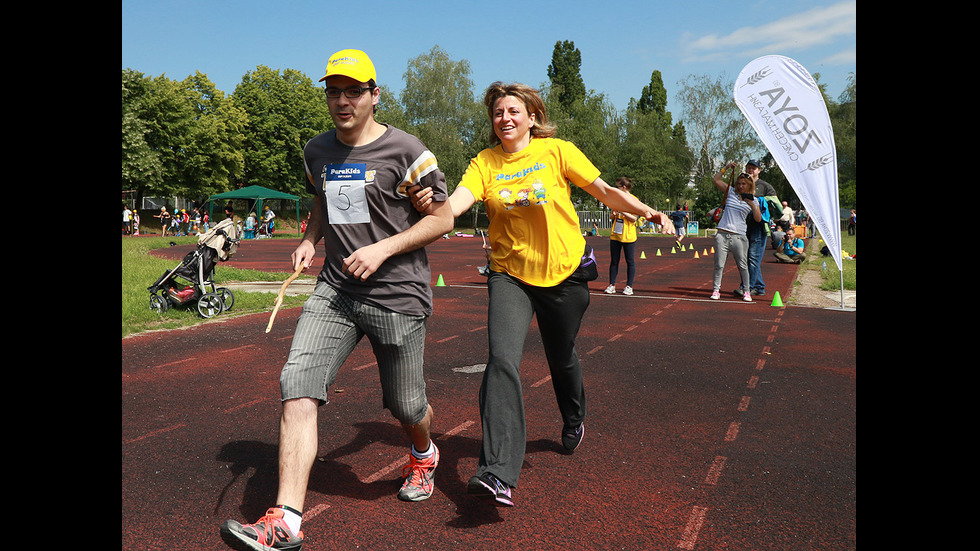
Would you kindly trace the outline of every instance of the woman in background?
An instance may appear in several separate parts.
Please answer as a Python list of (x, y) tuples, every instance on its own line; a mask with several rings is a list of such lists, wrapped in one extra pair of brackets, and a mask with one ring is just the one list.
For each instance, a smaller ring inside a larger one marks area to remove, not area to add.
[(747, 226), (746, 221), (750, 214), (757, 223), (762, 220), (759, 202), (755, 195), (755, 182), (747, 173), (738, 174), (734, 186), (723, 180), (724, 173), (737, 165), (731, 161), (720, 171), (713, 176), (713, 181), (717, 187), (725, 193), (724, 209), (717, 227), (718, 231), (715, 237), (715, 247), (716, 251), (713, 278), (713, 289), (710, 299), (719, 300), (723, 272), (729, 251), (733, 254), (741, 279), (741, 287), (744, 291), (743, 300), (748, 302), (752, 301), (749, 289), (748, 255), (748, 239), (746, 235)]
[[(623, 295), (632, 295), (635, 272), (636, 268), (634, 258), (635, 243), (637, 238), (636, 223), (638, 217), (630, 213), (613, 210), (611, 213), (612, 225), (610, 237), (610, 250), (611, 260), (609, 268), (609, 285), (604, 292), (608, 294), (615, 294), (615, 285), (619, 270), (619, 261), (621, 253), (625, 258), (627, 273), (627, 282), (623, 291)], [(615, 187), (630, 195), (632, 179), (625, 177), (620, 177), (616, 179)]]

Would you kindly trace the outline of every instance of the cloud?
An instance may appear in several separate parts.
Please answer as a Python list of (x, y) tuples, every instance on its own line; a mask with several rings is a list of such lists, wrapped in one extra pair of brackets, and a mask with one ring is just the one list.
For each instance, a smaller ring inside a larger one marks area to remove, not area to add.
[(738, 29), (726, 35), (711, 34), (691, 39), (685, 44), (685, 62), (726, 59), (730, 57), (751, 58), (774, 53), (784, 54), (833, 44), (839, 39), (856, 34), (856, 0), (813, 9), (778, 20)]
[(818, 61), (818, 63), (831, 66), (844, 65), (854, 65), (856, 62), (856, 48), (849, 48), (828, 56)]

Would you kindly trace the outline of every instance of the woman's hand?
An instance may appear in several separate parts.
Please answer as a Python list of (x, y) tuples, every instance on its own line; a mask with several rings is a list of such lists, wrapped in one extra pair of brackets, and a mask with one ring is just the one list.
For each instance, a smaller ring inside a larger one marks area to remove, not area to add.
[(431, 187), (423, 187), (417, 184), (406, 189), (413, 206), (421, 213), (426, 213), (433, 201), (433, 191)]
[(649, 221), (657, 223), (661, 225), (661, 231), (664, 233), (671, 234), (676, 232), (671, 218), (666, 214), (652, 209), (644, 215), (644, 218)]
[(725, 174), (728, 170), (738, 166), (732, 161), (722, 167), (722, 169), (711, 178), (716, 187), (722, 191), (727, 193), (729, 187), (729, 183), (725, 179)]

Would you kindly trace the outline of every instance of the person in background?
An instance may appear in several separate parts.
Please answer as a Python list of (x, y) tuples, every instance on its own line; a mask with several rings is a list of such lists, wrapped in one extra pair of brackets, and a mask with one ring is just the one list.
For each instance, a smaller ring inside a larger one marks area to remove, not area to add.
[(805, 246), (803, 239), (795, 237), (795, 228), (791, 227), (786, 231), (774, 255), (779, 262), (784, 263), (793, 263), (798, 264), (806, 259)]
[(186, 210), (187, 209), (181, 209), (179, 219), (179, 227), (178, 234), (183, 236), (190, 235), (190, 217)]
[(746, 235), (746, 218), (759, 222), (762, 220), (759, 200), (755, 195), (754, 182), (748, 173), (741, 173), (736, 177), (734, 186), (724, 180), (724, 172), (735, 167), (735, 163), (731, 163), (713, 176), (713, 182), (725, 195), (724, 209), (717, 227), (718, 231), (715, 236), (715, 258), (712, 293), (710, 299), (719, 300), (722, 276), (729, 251), (733, 255), (741, 278), (742, 300), (749, 302), (753, 301), (748, 290), (750, 279), (748, 268), (748, 253), (749, 241)]
[[(635, 245), (637, 234), (636, 224), (638, 217), (630, 213), (613, 210), (610, 214), (612, 225), (610, 236), (610, 249), (611, 259), (609, 269), (609, 284), (604, 292), (608, 294), (615, 294), (616, 290), (615, 285), (618, 276), (620, 255), (624, 255), (627, 268), (627, 282), (623, 291), (623, 295), (632, 295), (636, 268), (634, 257)], [(616, 179), (615, 187), (630, 195), (632, 179), (625, 177), (620, 177)]]
[(782, 208), (783, 206), (782, 215), (777, 224), (782, 225), (784, 231), (789, 228), (794, 226), (796, 224), (795, 219), (795, 214), (792, 208), (789, 206), (787, 201), (782, 201)]
[(257, 225), (256, 216), (254, 212), (250, 212), (245, 221), (244, 226), (244, 230), (243, 235), (244, 239), (255, 239), (255, 232)]
[[(746, 234), (749, 244), (748, 255), (749, 289), (741, 288), (735, 290), (735, 295), (741, 297), (746, 290), (754, 296), (765, 296), (765, 284), (762, 273), (762, 260), (765, 254), (767, 233), (765, 222), (761, 220), (757, 221), (751, 218), (746, 221)], [(748, 160), (745, 166), (745, 172), (753, 180), (755, 187), (755, 196), (759, 198), (769, 196), (775, 196), (776, 192), (772, 185), (759, 177), (761, 172), (761, 163), (756, 160)]]
[(675, 228), (675, 233), (676, 237), (675, 241), (675, 245), (679, 248), (686, 234), (685, 228), (689, 218), (689, 214), (687, 209), (682, 209), (681, 205), (677, 205), (675, 210), (670, 215), (673, 224)]
[(132, 235), (132, 215), (133, 213), (128, 206), (129, 205), (124, 205), (122, 215), (123, 215), (122, 224), (122, 233), (125, 235)]
[(171, 216), (164, 205), (160, 210), (159, 214), (153, 216), (160, 219), (162, 230), (162, 235), (167, 236), (171, 221)]
[(274, 220), (276, 216), (269, 206), (265, 206), (264, 209), (263, 221), (266, 227), (266, 233), (270, 238), (273, 234), (275, 225)]

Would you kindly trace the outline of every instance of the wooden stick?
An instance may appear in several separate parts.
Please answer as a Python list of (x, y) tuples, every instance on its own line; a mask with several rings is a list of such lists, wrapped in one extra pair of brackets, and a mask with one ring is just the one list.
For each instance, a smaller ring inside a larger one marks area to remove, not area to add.
[(301, 263), (294, 273), (285, 281), (281, 287), (278, 295), (267, 327), (265, 331), (266, 333), (270, 332), (275, 318), (279, 308), (283, 300), (285, 291), (289, 284), (297, 278), (304, 269), (304, 267)]

